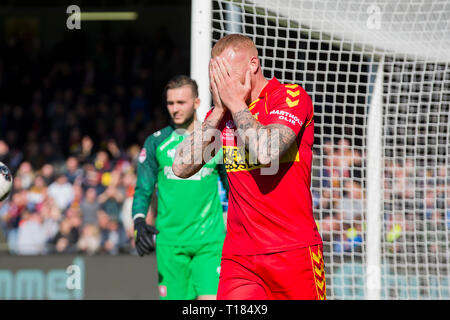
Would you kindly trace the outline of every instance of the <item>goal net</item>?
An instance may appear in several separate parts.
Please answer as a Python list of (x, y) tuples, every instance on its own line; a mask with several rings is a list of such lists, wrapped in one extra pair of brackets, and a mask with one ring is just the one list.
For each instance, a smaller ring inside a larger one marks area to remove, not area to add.
[(314, 101), (315, 137), (312, 188), (314, 211), (323, 240), (327, 275), (327, 298), (332, 299), (450, 299), (449, 254), (450, 210), (450, 3), (446, 0), (427, 1), (405, 0), (289, 0), (215, 1), (212, 5), (212, 32), (213, 42), (228, 33), (242, 33), (252, 38), (258, 47), (264, 74), (267, 78), (276, 77), (283, 83), (296, 83), (304, 87)]

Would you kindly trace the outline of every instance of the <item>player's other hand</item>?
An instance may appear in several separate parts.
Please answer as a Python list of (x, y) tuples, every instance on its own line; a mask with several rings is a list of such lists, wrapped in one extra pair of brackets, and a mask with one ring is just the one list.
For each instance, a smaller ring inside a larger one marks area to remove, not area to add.
[(150, 253), (155, 250), (155, 242), (156, 234), (160, 233), (156, 228), (146, 223), (144, 218), (139, 217), (134, 220), (134, 234), (135, 246), (139, 255), (143, 256)]

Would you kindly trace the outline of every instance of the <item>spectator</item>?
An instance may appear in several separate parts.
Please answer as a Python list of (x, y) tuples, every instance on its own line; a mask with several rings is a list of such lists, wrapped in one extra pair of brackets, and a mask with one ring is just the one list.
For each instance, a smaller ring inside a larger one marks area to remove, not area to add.
[(43, 254), (45, 251), (45, 247), (46, 239), (45, 230), (42, 224), (42, 220), (39, 214), (35, 213), (32, 213), (28, 211), (23, 211), (21, 221), (19, 225), (17, 239), (17, 253), (21, 255), (34, 255)]
[(97, 171), (101, 173), (107, 172), (111, 171), (112, 167), (109, 156), (107, 152), (103, 150), (100, 150), (96, 155), (94, 161), (94, 165)]
[(135, 167), (136, 167), (141, 149), (138, 144), (133, 144), (128, 148), (127, 153), (134, 168)]
[(82, 183), (84, 189), (93, 188), (95, 189), (97, 194), (101, 193), (104, 191), (104, 187), (100, 184), (101, 179), (101, 175), (95, 168), (93, 164), (85, 164), (84, 167), (84, 175)]
[(7, 238), (9, 250), (11, 254), (18, 254), (18, 229), (22, 214), (26, 210), (27, 200), (27, 195), (26, 191), (22, 190), (21, 191), (13, 193), (10, 204), (8, 212), (4, 217), (4, 221), (8, 229)]
[(54, 182), (54, 178), (55, 180), (54, 170), (54, 166), (51, 164), (48, 163), (41, 167), (41, 174), (47, 186)]
[(112, 218), (118, 220), (122, 207), (123, 202), (125, 198), (124, 191), (119, 188), (120, 172), (116, 170), (111, 173), (111, 180), (108, 186), (104, 192), (98, 196), (98, 200), (103, 210)]
[(74, 196), (73, 186), (69, 183), (67, 178), (64, 174), (60, 174), (56, 180), (56, 181), (49, 185), (48, 192), (49, 196), (53, 198), (60, 209), (63, 210), (67, 209), (73, 200)]
[(97, 213), (99, 230), (100, 230), (100, 237), (101, 241), (100, 245), (102, 251), (105, 251), (105, 244), (109, 237), (109, 224), (110, 218), (106, 212), (100, 209)]
[(21, 163), (17, 172), (16, 176), (20, 177), (22, 184), (22, 188), (26, 189), (30, 188), (33, 182), (34, 178), (34, 174), (32, 170), (31, 164), (27, 161)]
[(66, 164), (65, 168), (64, 173), (67, 178), (69, 183), (73, 184), (78, 183), (82, 176), (82, 170), (79, 166), (79, 163), (77, 158), (73, 156), (71, 156), (66, 160)]
[(109, 139), (107, 142), (106, 148), (109, 153), (110, 154), (113, 161), (113, 163), (117, 163), (118, 160), (122, 157), (122, 153), (120, 149), (117, 144), (117, 142), (113, 139)]
[(319, 228), (321, 232), (323, 240), (332, 242), (334, 240), (339, 240), (339, 235), (342, 231), (342, 213), (335, 211), (332, 212), (332, 213), (324, 217), (320, 220), (320, 228)]
[[(123, 185), (125, 192), (125, 199), (123, 203), (121, 212), (120, 216), (120, 220), (124, 228), (125, 233), (127, 238), (131, 239), (133, 236), (134, 229), (132, 216), (131, 213), (132, 201), (133, 203), (134, 188), (136, 181), (136, 176), (133, 171), (129, 171), (124, 174), (123, 180)], [(157, 201), (152, 201), (153, 204)]]
[[(81, 183), (80, 184), (74, 184), (73, 187), (73, 191), (74, 197), (72, 203), (71, 203), (69, 208), (73, 208), (76, 209), (80, 208), (81, 204), (82, 201), (84, 197), (84, 192)], [(80, 181), (81, 182), (81, 178)]]
[(27, 195), (27, 202), (32, 205), (36, 206), (42, 203), (47, 196), (47, 187), (45, 183), (45, 181), (43, 177), (39, 175), (35, 178), (32, 186), (29, 191)]
[(56, 235), (50, 242), (53, 247), (51, 252), (60, 253), (72, 253), (76, 251), (76, 246), (79, 237), (79, 233), (77, 229), (73, 226), (70, 218), (66, 218), (61, 221), (59, 232)]
[(82, 220), (81, 211), (79, 207), (73, 208), (72, 207), (68, 209), (65, 214), (66, 219), (69, 219), (70, 223), (72, 227), (76, 232), (77, 234), (77, 238), (78, 238), (82, 225)]
[(84, 136), (82, 139), (80, 148), (78, 152), (77, 151), (78, 156), (78, 159), (81, 164), (91, 163), (93, 159), (94, 155), (93, 150), (93, 146), (94, 146), (92, 138), (89, 136)]
[(338, 208), (343, 214), (344, 221), (350, 222), (357, 220), (361, 220), (362, 215), (364, 210), (363, 193), (360, 183), (356, 181), (347, 180), (344, 184), (344, 197), (339, 201)]
[(120, 240), (121, 235), (120, 234), (119, 225), (118, 221), (114, 218), (113, 218), (109, 220), (108, 227), (108, 236), (104, 244), (104, 247), (106, 251), (107, 252), (114, 255), (119, 253), (120, 243), (121, 238)]
[(81, 236), (77, 244), (78, 250), (89, 255), (95, 254), (99, 252), (100, 248), (101, 241), (99, 228), (94, 224), (87, 224), (83, 226)]
[[(59, 224), (61, 220), (62, 216), (61, 211), (56, 204), (53, 198), (47, 197), (42, 204), (40, 209), (40, 213), (42, 217), (43, 222), (42, 222), (44, 230), (45, 230), (46, 244), (49, 244), (59, 231)], [(50, 252), (48, 246), (46, 249), (46, 253)]]
[(81, 203), (80, 210), (81, 208), (83, 225), (93, 224), (96, 225), (97, 223), (97, 213), (100, 207), (100, 205), (98, 201), (97, 200), (97, 196), (96, 189), (94, 188), (88, 188), (86, 191), (85, 197)]

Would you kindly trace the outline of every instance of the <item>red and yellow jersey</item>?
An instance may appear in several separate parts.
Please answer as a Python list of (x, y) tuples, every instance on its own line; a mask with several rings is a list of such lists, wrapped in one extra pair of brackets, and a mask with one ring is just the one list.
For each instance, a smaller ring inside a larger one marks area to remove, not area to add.
[(313, 109), (311, 99), (303, 88), (295, 84), (282, 84), (274, 77), (268, 83), (260, 94), (258, 99), (249, 105), (250, 112), (262, 125), (281, 124), (288, 126), (296, 133), (297, 139), (280, 160), (279, 167), (275, 174), (269, 175), (263, 173), (261, 165), (252, 160), (236, 132), (236, 127), (230, 112), (226, 113), (219, 126), (222, 136), (224, 159), (230, 188), (229, 195), (227, 226), (227, 233), (223, 249), (223, 254), (257, 254), (277, 252), (314, 245), (322, 243), (313, 215), (310, 186), (311, 181), (312, 148), (314, 140), (314, 130)]

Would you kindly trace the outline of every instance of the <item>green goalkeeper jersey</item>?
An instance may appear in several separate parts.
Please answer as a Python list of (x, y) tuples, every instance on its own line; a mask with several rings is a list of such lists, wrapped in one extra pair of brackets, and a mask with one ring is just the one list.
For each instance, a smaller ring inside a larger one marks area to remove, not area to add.
[(152, 195), (157, 183), (157, 198), (158, 202), (155, 226), (159, 231), (156, 241), (160, 244), (175, 245), (198, 244), (223, 241), (225, 236), (225, 229), (222, 206), (219, 195), (218, 182), (219, 175), (227, 190), (228, 186), (225, 169), (221, 163), (222, 151), (218, 153), (212, 160), (205, 164), (199, 172), (187, 179), (181, 179), (174, 175), (172, 167), (176, 149), (185, 137), (177, 132), (174, 127), (170, 125), (161, 130), (154, 133), (147, 138), (139, 156), (137, 168), (137, 179), (133, 201), (132, 210), (133, 219), (138, 215), (143, 217), (147, 215)]

